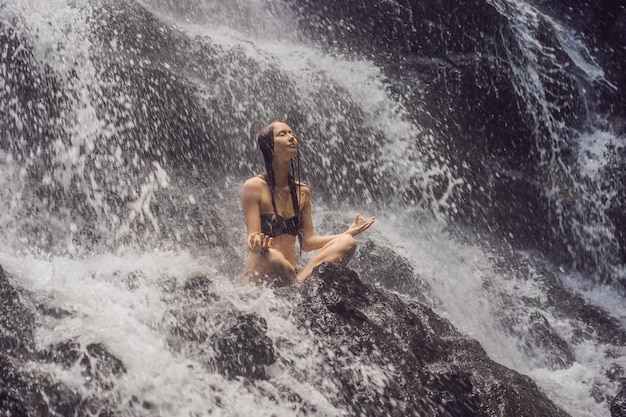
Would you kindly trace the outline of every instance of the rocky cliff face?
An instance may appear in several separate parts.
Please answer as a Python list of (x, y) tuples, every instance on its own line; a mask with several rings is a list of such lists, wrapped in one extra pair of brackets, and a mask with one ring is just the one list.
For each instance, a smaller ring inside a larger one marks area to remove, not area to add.
[[(120, 210), (143, 197), (137, 187), (158, 188), (156, 161), (170, 173), (179, 169), (185, 177), (249, 175), (257, 153), (252, 145), (223, 138), (253, 136), (261, 121), (283, 114), (304, 138), (324, 138), (332, 131), (335, 143), (308, 141), (306, 176), (325, 198), (356, 202), (364, 194), (375, 202), (426, 206), (447, 194), (451, 177), (460, 180), (442, 209), (451, 220), (488, 230), (518, 247), (538, 249), (562, 263), (566, 262), (597, 275), (599, 280), (618, 281), (616, 270), (626, 261), (626, 201), (623, 135), (626, 115), (624, 100), (624, 5), (580, 0), (575, 8), (568, 3), (533, 1), (537, 12), (521, 7), (521, 2), (468, 0), (452, 3), (433, 1), (366, 2), (354, 0), (341, 2), (289, 0), (299, 32), (325, 52), (357, 59), (369, 59), (381, 68), (388, 89), (420, 131), (405, 150), (439, 175), (398, 178), (380, 170), (381, 144), (394, 139), (372, 127), (358, 104), (327, 78), (309, 95), (280, 66), (268, 65), (241, 50), (231, 50), (174, 29), (138, 3), (105, 1), (93, 5), (88, 24), (88, 60), (63, 75), (37, 63), (30, 38), (16, 31), (9, 19), (0, 25), (0, 41), (5, 47), (3, 76), (6, 88), (0, 92), (7, 114), (18, 115), (0, 120), (4, 132), (1, 147), (27, 168), (38, 197), (48, 197), (46, 208), (61, 217), (69, 205), (84, 218), (84, 240), (112, 240), (105, 234), (117, 225)], [(600, 152), (604, 161), (597, 178), (586, 178), (580, 168), (581, 135), (600, 129), (617, 136)], [(77, 130), (78, 109), (88, 106), (106, 127), (86, 141)], [(77, 146), (90, 152), (83, 165), (68, 166), (62, 155)], [(201, 4), (191, 1), (173, 7), (190, 20)], [(342, 169), (356, 169), (362, 184), (349, 184)], [(150, 220), (127, 226), (135, 232), (150, 231)], [(586, 229), (609, 229), (609, 239), (588, 235)], [(83, 64), (93, 68), (96, 79), (87, 79), (79, 70)], [(42, 234), (40, 242), (52, 239), (32, 227), (29, 232)], [(585, 74), (586, 65), (604, 76)], [(59, 55), (72, 48), (59, 42)], [(93, 221), (108, 223), (96, 231)], [(130, 160), (119, 167), (119, 154)], [(337, 170), (325, 169), (329, 159)]]
[[(538, 7), (563, 20), (575, 31), (579, 32), (590, 44), (594, 45), (594, 53), (601, 62), (609, 80), (616, 85), (619, 91), (623, 92), (626, 85), (626, 51), (624, 47), (626, 43), (626, 6), (618, 1), (576, 0), (568, 3), (541, 1), (533, 1)], [(607, 111), (617, 119), (617, 127), (622, 133), (626, 128), (624, 117), (626, 113), (626, 99), (614, 96), (606, 102)]]
[[(584, 199), (584, 179), (578, 171), (579, 158), (580, 134), (599, 128), (623, 137), (626, 114), (625, 99), (624, 6), (616, 2), (577, 1), (575, 7), (569, 2), (532, 1), (536, 12), (523, 7), (523, 2), (462, 0), (452, 3), (433, 1), (364, 2), (356, 0), (343, 2), (340, 7), (325, 1), (292, 0), (304, 32), (330, 50), (371, 59), (384, 69), (393, 90), (401, 99), (413, 118), (426, 128), (416, 146), (428, 149), (432, 136), (438, 153), (465, 183), (458, 190), (455, 210), (448, 213), (456, 220), (496, 230), (497, 234), (517, 246), (538, 248), (561, 262), (573, 262), (589, 271), (604, 271), (606, 281), (615, 279), (615, 273), (606, 270), (606, 262), (616, 265), (625, 263), (626, 229), (623, 213), (625, 191), (623, 186), (624, 150), (618, 137), (603, 153), (611, 161), (601, 172), (603, 182), (616, 193), (606, 208), (586, 208), (577, 205)], [(605, 226), (614, 231), (615, 243), (594, 252), (585, 248), (592, 245), (574, 226), (553, 227), (568, 216), (584, 222), (600, 210), (610, 218)], [(577, 58), (598, 64), (605, 77), (596, 80), (577, 67)], [(422, 191), (418, 188), (406, 198), (418, 198)], [(519, 42), (525, 35), (536, 44)], [(537, 76), (533, 79), (522, 74), (528, 70)], [(572, 46), (571, 42), (581, 42), (581, 51)]]

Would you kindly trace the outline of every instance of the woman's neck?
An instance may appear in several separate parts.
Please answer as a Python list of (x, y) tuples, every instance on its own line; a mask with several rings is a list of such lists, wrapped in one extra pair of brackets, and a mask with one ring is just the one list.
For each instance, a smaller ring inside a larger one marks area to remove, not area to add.
[(274, 179), (276, 188), (280, 188), (288, 186), (288, 177), (290, 165), (289, 161), (284, 163), (278, 163), (274, 160), (274, 174), (275, 178)]

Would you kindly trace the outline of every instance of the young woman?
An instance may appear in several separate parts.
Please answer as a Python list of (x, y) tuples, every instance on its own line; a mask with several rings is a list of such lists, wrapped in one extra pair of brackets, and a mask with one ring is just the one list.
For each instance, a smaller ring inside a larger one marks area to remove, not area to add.
[[(274, 120), (261, 129), (257, 138), (259, 147), (264, 158), (266, 173), (249, 179), (242, 186), (241, 201), (247, 228), (247, 245), (249, 252), (245, 267), (249, 281), (257, 283), (268, 282), (277, 285), (288, 285), (302, 280), (311, 274), (314, 267), (325, 261), (336, 262), (346, 265), (356, 250), (355, 236), (369, 228), (375, 220), (374, 216), (368, 220), (357, 214), (352, 224), (342, 234), (326, 236), (318, 236), (314, 234), (311, 213), (311, 189), (299, 181), (299, 155), (298, 140), (289, 126), (284, 121)], [(320, 250), (303, 269), (297, 272), (295, 250), (296, 237), (300, 242), (300, 246), (303, 251)]]

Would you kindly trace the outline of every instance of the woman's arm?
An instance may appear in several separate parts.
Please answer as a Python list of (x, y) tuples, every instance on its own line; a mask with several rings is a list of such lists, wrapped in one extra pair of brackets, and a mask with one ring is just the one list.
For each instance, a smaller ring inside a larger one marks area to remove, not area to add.
[(247, 229), (247, 234), (246, 245), (251, 252), (258, 253), (266, 251), (271, 246), (272, 238), (261, 233), (260, 212), (260, 206), (263, 187), (263, 184), (259, 178), (254, 177), (247, 180), (243, 185), (241, 195), (241, 202)]
[(318, 249), (322, 247), (331, 240), (335, 236), (316, 236), (314, 233), (311, 211), (311, 192), (310, 188), (306, 186), (302, 186), (302, 195), (301, 202), (302, 204), (300, 213), (302, 220), (302, 236), (301, 245), (303, 251), (310, 251)]
[[(303, 205), (301, 210), (301, 214), (303, 223), (302, 234), (302, 250), (307, 251), (319, 249), (340, 235), (334, 235), (318, 236), (314, 234), (311, 210), (311, 195), (310, 188), (306, 187), (303, 187)], [(357, 214), (353, 222), (344, 233), (354, 236), (366, 230), (372, 225), (376, 217), (372, 217), (369, 221)]]

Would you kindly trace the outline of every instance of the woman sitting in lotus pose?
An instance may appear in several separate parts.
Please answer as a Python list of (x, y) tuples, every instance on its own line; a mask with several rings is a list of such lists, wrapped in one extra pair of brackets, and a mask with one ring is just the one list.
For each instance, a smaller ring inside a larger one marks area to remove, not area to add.
[[(242, 186), (241, 201), (247, 228), (247, 246), (250, 251), (245, 266), (248, 281), (259, 283), (269, 282), (278, 285), (287, 285), (301, 281), (311, 274), (314, 267), (325, 261), (346, 265), (356, 250), (355, 236), (369, 228), (375, 220), (373, 216), (369, 221), (357, 214), (352, 224), (341, 234), (325, 236), (314, 235), (311, 213), (311, 189), (299, 181), (299, 157), (298, 140), (294, 135), (292, 130), (284, 121), (274, 120), (261, 129), (257, 138), (259, 147), (264, 159), (266, 170), (264, 174), (250, 178)], [(301, 249), (305, 251), (320, 250), (299, 272), (296, 267), (295, 245), (298, 237)]]

